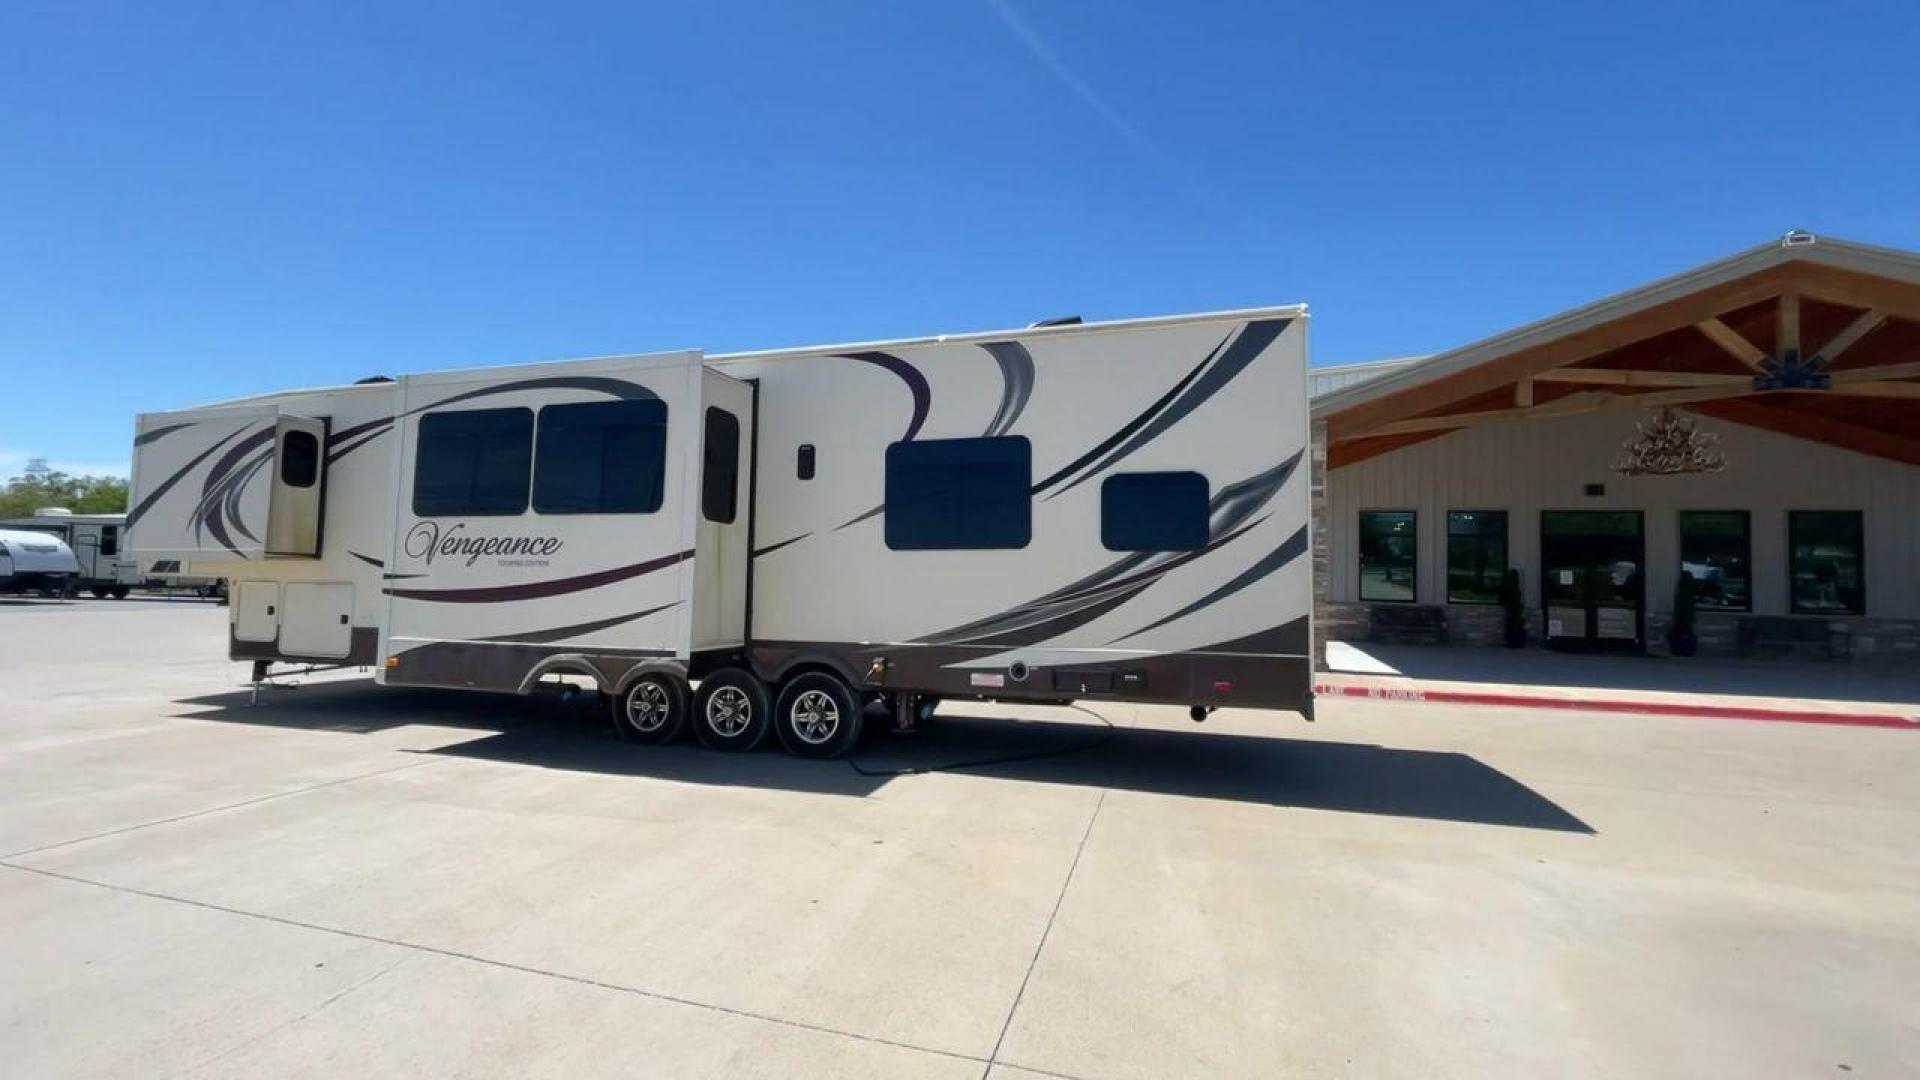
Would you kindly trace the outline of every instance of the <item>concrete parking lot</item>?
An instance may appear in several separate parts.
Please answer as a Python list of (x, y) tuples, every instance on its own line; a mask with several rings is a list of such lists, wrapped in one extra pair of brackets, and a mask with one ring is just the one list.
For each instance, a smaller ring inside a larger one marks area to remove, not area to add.
[[(0, 1070), (10, 1076), (1100, 1077), (1891, 1076), (1920, 1072), (1920, 732), (1333, 700), (1313, 726), (1291, 717), (1225, 711), (1198, 727), (1177, 710), (1093, 705), (1084, 711), (952, 706), (930, 732), (873, 740), (851, 763), (629, 747), (601, 726), (585, 703), (385, 690), (352, 673), (313, 679), (248, 708), (243, 667), (223, 660), (225, 610), (191, 602), (0, 603)], [(1020, 754), (1027, 760), (923, 772)]]

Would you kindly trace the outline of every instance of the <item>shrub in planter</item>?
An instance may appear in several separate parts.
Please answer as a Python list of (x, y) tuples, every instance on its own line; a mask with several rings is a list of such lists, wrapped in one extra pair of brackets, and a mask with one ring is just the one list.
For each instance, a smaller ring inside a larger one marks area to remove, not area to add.
[(1511, 648), (1523, 648), (1527, 641), (1527, 631), (1525, 619), (1524, 598), (1519, 570), (1509, 568), (1503, 580), (1500, 593), (1500, 603), (1504, 610), (1504, 632), (1506, 645)]
[(1677, 582), (1671, 622), (1668, 631), (1668, 642), (1671, 653), (1676, 656), (1687, 657), (1695, 655), (1698, 644), (1694, 629), (1696, 600), (1695, 593), (1695, 580), (1690, 572), (1682, 571)]

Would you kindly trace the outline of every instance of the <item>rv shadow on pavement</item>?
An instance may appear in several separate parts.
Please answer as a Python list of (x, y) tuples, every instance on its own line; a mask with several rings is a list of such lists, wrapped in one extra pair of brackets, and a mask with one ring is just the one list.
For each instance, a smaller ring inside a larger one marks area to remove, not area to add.
[(587, 773), (862, 797), (900, 777), (932, 771), (1276, 806), (1584, 833), (1595, 831), (1575, 815), (1511, 777), (1464, 753), (1192, 730), (1112, 727), (1077, 719), (1041, 720), (945, 715), (919, 734), (871, 734), (848, 761), (815, 761), (790, 758), (770, 739), (759, 752), (739, 756), (707, 752), (687, 742), (667, 747), (630, 746), (613, 733), (589, 694), (570, 701), (546, 692), (528, 698), (374, 686), (369, 679), (270, 689), (255, 708), (244, 690), (181, 700), (186, 718), (349, 733), (371, 733), (415, 724), (481, 730), (489, 734), (417, 753)]

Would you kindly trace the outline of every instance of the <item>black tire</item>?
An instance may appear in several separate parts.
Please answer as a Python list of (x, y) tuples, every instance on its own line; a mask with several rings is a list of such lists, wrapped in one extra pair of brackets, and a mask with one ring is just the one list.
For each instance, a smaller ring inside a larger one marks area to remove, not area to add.
[(708, 749), (738, 752), (753, 749), (765, 738), (772, 725), (772, 704), (766, 686), (750, 672), (736, 668), (723, 668), (709, 674), (701, 680), (694, 697), (692, 727), (700, 743)]
[(130, 594), (131, 588), (126, 585), (115, 585), (109, 591), (115, 600), (125, 600)]
[(784, 748), (795, 756), (809, 758), (835, 758), (845, 755), (858, 741), (862, 732), (864, 711), (861, 701), (840, 677), (825, 672), (809, 672), (793, 677), (782, 689), (775, 712), (774, 728)]
[(108, 596), (109, 591), (106, 587), (98, 586), (93, 586), (89, 588), (90, 594), (97, 599), (104, 599)]
[(689, 691), (684, 681), (669, 673), (659, 672), (641, 675), (622, 691), (610, 697), (613, 723), (617, 731), (629, 741), (646, 745), (659, 745), (672, 742), (684, 732), (690, 712)]

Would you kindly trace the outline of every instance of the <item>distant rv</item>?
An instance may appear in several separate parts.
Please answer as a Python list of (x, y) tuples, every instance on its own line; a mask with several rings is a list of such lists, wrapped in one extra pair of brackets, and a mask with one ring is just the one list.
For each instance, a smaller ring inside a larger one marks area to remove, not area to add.
[(616, 726), (636, 742), (666, 742), (689, 728), (711, 749), (749, 749), (772, 731), (791, 753), (830, 758), (852, 747), (870, 706), (908, 727), (946, 697), (1062, 704), (1076, 699), (1185, 705), (1199, 718), (1222, 706), (1311, 712), (1306, 310), (1284, 307), (1098, 324), (1063, 321), (1014, 331), (715, 356), (690, 351), (436, 373), (252, 398), (138, 418), (129, 530), (139, 559), (178, 559), (231, 583), (230, 657), (254, 662), (256, 680), (280, 662), (374, 666), (381, 683), (525, 693), (553, 675), (589, 679), (611, 699)]
[(122, 551), (125, 514), (78, 514), (62, 509), (41, 509), (29, 517), (0, 520), (0, 527), (35, 531), (59, 537), (73, 552), (80, 568), (72, 583), (75, 591), (85, 591), (97, 598), (123, 598), (142, 581), (137, 562)]
[(0, 592), (15, 594), (35, 592), (47, 597), (63, 597), (71, 594), (80, 567), (73, 551), (58, 537), (40, 531), (0, 528)]

